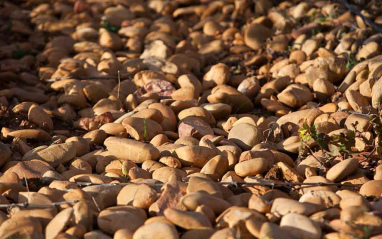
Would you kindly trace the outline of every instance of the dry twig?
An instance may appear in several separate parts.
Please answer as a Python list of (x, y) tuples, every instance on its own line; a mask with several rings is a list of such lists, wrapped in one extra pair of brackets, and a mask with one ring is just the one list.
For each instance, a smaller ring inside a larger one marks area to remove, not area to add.
[(377, 31), (377, 32), (382, 33), (382, 28), (380, 27), (372, 21), (366, 17), (357, 9), (351, 5), (345, 0), (337, 0), (347, 7), (350, 11), (359, 16), (373, 28)]
[[(363, 185), (361, 184), (352, 184), (330, 183), (324, 183), (320, 182), (316, 183), (312, 183), (290, 182), (286, 182), (267, 180), (262, 180), (262, 182), (243, 182), (245, 181), (237, 182), (216, 182), (223, 185), (224, 185), (236, 187), (249, 186), (268, 186), (272, 187), (279, 186), (286, 186), (290, 187), (301, 186), (309, 186), (307, 187), (316, 186), (334, 186), (357, 187), (355, 188), (360, 187)], [(114, 186), (118, 185), (122, 186), (131, 185), (137, 185), (144, 184), (153, 187), (161, 187), (165, 185), (165, 183), (150, 183), (140, 182), (136, 183), (132, 182), (120, 183), (105, 183), (79, 182), (73, 182), (79, 186), (83, 187), (99, 185), (104, 186)], [(44, 180), (43, 182), (44, 184), (48, 184), (52, 182), (53, 181), (47, 180), (49, 181)]]
[[(45, 82), (53, 82), (70, 79), (79, 80), (110, 80), (114, 79), (116, 80), (121, 79), (123, 78), (117, 75), (118, 76), (67, 76), (59, 78), (53, 78), (45, 80)], [(123, 79), (131, 79), (131, 77), (126, 77)]]
[(69, 201), (63, 201), (55, 202), (48, 204), (30, 204), (26, 202), (24, 203), (18, 203), (4, 204), (0, 204), (0, 208), (10, 208), (14, 207), (31, 208), (46, 208), (53, 207), (61, 205), (72, 204), (79, 202), (81, 200), (73, 200)]

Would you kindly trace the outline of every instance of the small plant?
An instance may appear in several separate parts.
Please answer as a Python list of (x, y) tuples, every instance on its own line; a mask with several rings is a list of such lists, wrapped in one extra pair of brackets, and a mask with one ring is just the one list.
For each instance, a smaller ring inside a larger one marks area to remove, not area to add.
[(233, 74), (240, 74), (241, 72), (241, 67), (239, 64), (237, 67), (233, 72)]
[(367, 239), (369, 239), (372, 235), (373, 231), (371, 226), (365, 225), (363, 227), (364, 234), (364, 238)]
[(325, 136), (325, 134), (317, 132), (317, 127), (314, 123), (310, 128), (305, 122), (302, 129), (299, 129), (299, 133), (300, 137), (301, 140), (306, 143), (312, 139), (316, 142), (321, 149), (324, 150), (328, 151), (328, 142)]
[(318, 23), (322, 23), (324, 22), (329, 18), (327, 17), (323, 17), (318, 19), (317, 20), (316, 22)]
[(330, 136), (323, 133), (319, 133), (317, 130), (317, 126), (313, 125), (309, 127), (307, 124), (304, 124), (302, 128), (299, 129), (299, 136), (301, 140), (302, 144), (306, 146), (309, 141), (313, 140), (319, 146), (322, 151), (330, 156), (339, 156), (341, 155), (345, 157), (350, 154), (352, 154), (351, 149), (355, 144), (355, 132), (351, 131), (345, 135), (343, 132), (339, 134)]
[(349, 54), (348, 57), (348, 61), (346, 65), (346, 68), (349, 69), (356, 65), (357, 63), (357, 61), (355, 57), (356, 57), (357, 52), (353, 52)]
[(339, 37), (339, 41), (340, 40), (347, 34), (346, 32), (342, 32)]
[(13, 52), (12, 50), (12, 57), (16, 59), (20, 59), (28, 55), (35, 55), (37, 54), (29, 50), (25, 50), (21, 48), (18, 44), (16, 44), (16, 48)]
[(365, 60), (366, 59), (362, 57), (359, 61), (356, 58), (356, 54), (357, 56), (358, 52), (351, 52), (348, 56), (348, 61), (345, 68), (350, 69), (360, 62)]
[(315, 9), (314, 11), (310, 17), (309, 20), (309, 22), (313, 22), (315, 17), (317, 13), (317, 12)]
[(121, 169), (122, 173), (125, 178), (128, 178), (128, 173), (126, 169), (123, 164), (122, 160), (118, 158), (118, 160), (121, 164)]
[(101, 26), (109, 31), (114, 32), (116, 32), (122, 27), (113, 25), (108, 21), (106, 20), (103, 21), (103, 26)]
[(307, 142), (311, 140), (312, 138), (310, 132), (310, 127), (305, 123), (304, 122), (303, 127), (298, 130), (299, 134), (299, 138), (304, 142)]
[(316, 50), (320, 49), (318, 48), (323, 48), (324, 47), (322, 42), (318, 43), (320, 44), (317, 44)]
[(11, 31), (12, 29), (12, 23), (9, 23), (6, 28), (5, 31)]
[(312, 29), (312, 36), (314, 36), (318, 34), (319, 33), (321, 33), (321, 30), (317, 29)]
[(350, 130), (347, 134), (341, 133), (337, 135), (334, 135), (330, 137), (329, 146), (330, 154), (333, 156), (338, 156), (342, 155), (342, 156), (346, 157), (349, 155), (353, 154), (353, 152), (351, 152), (351, 148), (355, 146), (355, 132)]
[(248, 100), (246, 101), (239, 106), (235, 112), (236, 113), (238, 113), (240, 110), (241, 109), (251, 102), (251, 100)]

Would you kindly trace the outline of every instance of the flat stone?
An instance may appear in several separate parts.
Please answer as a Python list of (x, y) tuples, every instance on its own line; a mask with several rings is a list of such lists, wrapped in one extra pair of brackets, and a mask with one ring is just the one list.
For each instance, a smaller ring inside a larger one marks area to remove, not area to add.
[(292, 236), (293, 234), (293, 238), (300, 239), (320, 239), (321, 237), (322, 232), (320, 227), (318, 223), (314, 221), (303, 215), (302, 215), (295, 213), (290, 213), (286, 215), (281, 219), (280, 226), (281, 228), (287, 230)]
[(326, 178), (335, 182), (337, 182), (343, 179), (347, 176), (355, 172), (358, 168), (358, 160), (354, 158), (350, 158), (338, 163), (331, 168), (329, 170), (326, 175)]

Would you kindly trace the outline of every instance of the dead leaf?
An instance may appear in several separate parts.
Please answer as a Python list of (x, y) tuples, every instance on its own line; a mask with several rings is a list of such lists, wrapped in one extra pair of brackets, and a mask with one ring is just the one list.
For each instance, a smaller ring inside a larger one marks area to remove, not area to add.
[(167, 208), (173, 208), (183, 210), (187, 210), (184, 206), (180, 201), (180, 200), (183, 195), (177, 182), (167, 182), (163, 187), (163, 191), (160, 197), (157, 201), (157, 205), (159, 209), (158, 215), (163, 215), (163, 211)]
[(113, 122), (113, 118), (111, 113), (110, 112), (106, 112), (102, 114), (93, 118), (82, 118), (75, 122), (74, 125), (76, 128), (80, 128), (89, 131), (98, 129), (104, 124)]

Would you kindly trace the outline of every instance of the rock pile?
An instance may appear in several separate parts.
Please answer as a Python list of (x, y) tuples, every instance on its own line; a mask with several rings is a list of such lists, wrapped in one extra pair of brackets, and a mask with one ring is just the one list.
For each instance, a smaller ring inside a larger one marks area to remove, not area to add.
[[(190, 0), (165, 1), (159, 0), (18, 0), (0, 2), (0, 128), (0, 238), (115, 238), (167, 238), (257, 238), (290, 239), (382, 238), (382, 113), (382, 35), (369, 26), (363, 19), (335, 1), (302, 1), (232, 0), (228, 1)], [(377, 25), (382, 23), (382, 5), (377, 1), (349, 1)]]

